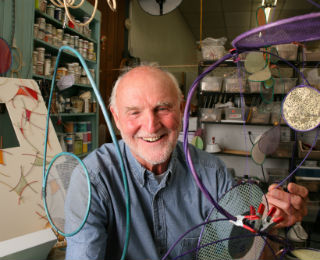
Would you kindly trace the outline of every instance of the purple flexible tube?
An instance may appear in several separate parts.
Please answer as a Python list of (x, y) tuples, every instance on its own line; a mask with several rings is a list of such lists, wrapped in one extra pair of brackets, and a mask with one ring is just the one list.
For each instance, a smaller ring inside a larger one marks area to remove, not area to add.
[(249, 237), (257, 236), (261, 236), (262, 235), (251, 233), (253, 234), (241, 236), (230, 237), (222, 239), (205, 244), (193, 249), (189, 250), (178, 256), (172, 259), (175, 260), (179, 258), (191, 253), (195, 251), (205, 247), (208, 246), (225, 241), (230, 240), (239, 239)]
[(188, 146), (188, 141), (187, 137), (188, 131), (189, 114), (191, 99), (201, 79), (214, 69), (223, 62), (228, 59), (232, 57), (232, 54), (227, 54), (219, 60), (213, 64), (196, 78), (191, 87), (189, 91), (188, 96), (186, 102), (184, 114), (184, 124), (183, 128), (184, 138), (184, 151), (187, 163), (196, 183), (202, 192), (205, 196), (217, 209), (221, 214), (225, 216), (230, 220), (236, 221), (236, 217), (230, 214), (217, 203), (213, 198), (207, 189), (201, 181), (198, 176), (194, 168), (190, 154)]
[(166, 253), (161, 259), (161, 260), (165, 260), (169, 255), (174, 248), (183, 238), (185, 236), (192, 231), (200, 227), (201, 226), (215, 222), (222, 221), (228, 221), (228, 219), (216, 219), (214, 220), (206, 221), (202, 223), (195, 226), (188, 230), (179, 237), (174, 244), (171, 245), (171, 246)]

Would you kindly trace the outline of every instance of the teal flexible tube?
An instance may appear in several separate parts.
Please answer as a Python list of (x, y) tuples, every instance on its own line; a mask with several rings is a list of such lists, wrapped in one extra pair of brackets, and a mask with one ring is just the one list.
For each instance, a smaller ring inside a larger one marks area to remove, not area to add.
[[(94, 81), (89, 71), (85, 61), (78, 51), (68, 46), (62, 46), (59, 50), (57, 57), (52, 80), (50, 93), (48, 105), (48, 110), (47, 115), (45, 137), (44, 155), (43, 172), (43, 179), (45, 179), (46, 167), (47, 142), (48, 138), (48, 131), (50, 114), (50, 110), (55, 80), (60, 57), (63, 50), (68, 50), (75, 54), (80, 61), (82, 65), (86, 72), (88, 78), (96, 96), (98, 102), (102, 111), (104, 118), (106, 122), (118, 155), (124, 186), (126, 197), (126, 234), (124, 246), (121, 258), (121, 260), (124, 260), (127, 252), (129, 242), (130, 234), (130, 198), (128, 186), (127, 176), (125, 171), (124, 164), (122, 156), (116, 136), (113, 129), (111, 121), (108, 115), (107, 110), (104, 103), (99, 91), (96, 86)], [(42, 192), (44, 198), (45, 192), (44, 186), (46, 184), (43, 182)]]

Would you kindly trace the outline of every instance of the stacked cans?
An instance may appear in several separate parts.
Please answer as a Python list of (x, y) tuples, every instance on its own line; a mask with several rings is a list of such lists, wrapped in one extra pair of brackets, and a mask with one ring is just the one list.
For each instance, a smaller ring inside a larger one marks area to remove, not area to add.
[(74, 153), (78, 155), (84, 153), (90, 152), (92, 149), (92, 139), (91, 122), (89, 121), (81, 121), (77, 122), (73, 121), (69, 121), (64, 123), (64, 130), (66, 134), (65, 138), (66, 148), (67, 146), (67, 151), (70, 152)]
[[(64, 33), (62, 29), (56, 27), (50, 23), (48, 23), (44, 17), (37, 17), (35, 25), (34, 23), (33, 30), (34, 38), (36, 38), (46, 42), (49, 44), (59, 48), (63, 45), (67, 45), (78, 50), (85, 60), (86, 59), (96, 61), (96, 53), (94, 49), (94, 43), (88, 40), (81, 38), (77, 35), (73, 35), (68, 33)], [(47, 14), (53, 18), (58, 19), (62, 14), (61, 8), (56, 8), (52, 5), (50, 3), (47, 7)], [(86, 37), (91, 38), (91, 30), (87, 29), (87, 32), (90, 31), (90, 35), (83, 35)]]

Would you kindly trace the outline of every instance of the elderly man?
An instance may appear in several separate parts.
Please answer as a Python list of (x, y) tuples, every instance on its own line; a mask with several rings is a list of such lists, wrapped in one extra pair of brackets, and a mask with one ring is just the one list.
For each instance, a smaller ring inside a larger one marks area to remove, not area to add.
[[(142, 66), (131, 70), (118, 79), (113, 90), (110, 107), (114, 119), (123, 139), (119, 143), (128, 177), (128, 183), (131, 200), (131, 235), (126, 259), (160, 259), (183, 232), (204, 221), (212, 208), (211, 204), (198, 189), (188, 168), (184, 156), (182, 144), (177, 141), (181, 125), (183, 110), (182, 103), (182, 95), (175, 79), (171, 74), (154, 67)], [(125, 239), (126, 218), (125, 213), (125, 197), (121, 174), (116, 152), (113, 144), (104, 144), (98, 149), (91, 153), (84, 161), (89, 171), (92, 187), (92, 202), (89, 215), (86, 223), (80, 232), (67, 240), (68, 245), (66, 259), (120, 259)], [(216, 157), (192, 147), (190, 151), (196, 169), (201, 179), (216, 200), (232, 186), (232, 179), (227, 173), (225, 165)], [(293, 183), (288, 186), (290, 193), (271, 187), (268, 194), (269, 204), (276, 206), (278, 210), (276, 216), (282, 215), (285, 219), (282, 225), (289, 225), (301, 220), (306, 213), (306, 207), (304, 200), (308, 193), (306, 189)], [(187, 235), (171, 253), (168, 258), (177, 256), (188, 250), (196, 247), (200, 230), (196, 230)], [(191, 254), (184, 259), (192, 259)]]

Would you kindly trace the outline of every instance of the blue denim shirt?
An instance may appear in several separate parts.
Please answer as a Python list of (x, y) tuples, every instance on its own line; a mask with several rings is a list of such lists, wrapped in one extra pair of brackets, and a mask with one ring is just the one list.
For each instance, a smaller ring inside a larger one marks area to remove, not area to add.
[[(160, 259), (180, 235), (192, 227), (205, 221), (212, 207), (210, 203), (204, 196), (197, 186), (187, 165), (184, 155), (182, 142), (178, 143), (171, 157), (168, 168), (159, 184), (153, 173), (141, 166), (131, 153), (129, 147), (121, 140), (119, 144), (123, 157), (127, 175), (131, 202), (131, 235), (126, 259), (134, 260), (153, 259)], [(72, 237), (67, 238), (67, 246), (66, 259), (82, 260), (87, 259), (120, 259), (125, 240), (126, 222), (125, 194), (123, 184), (122, 176), (115, 149), (113, 144), (105, 144), (85, 158), (84, 162), (88, 169), (92, 186), (92, 195), (90, 212), (87, 221), (81, 231)], [(191, 146), (190, 151), (195, 167), (202, 181), (216, 200), (232, 186), (232, 179), (227, 173), (225, 165), (216, 157)], [(186, 251), (196, 247), (201, 229), (198, 229), (188, 234), (174, 249), (168, 258), (176, 257)], [(193, 257), (187, 254), (184, 259), (190, 259)]]

